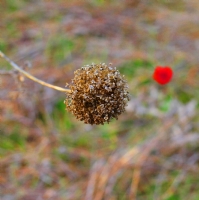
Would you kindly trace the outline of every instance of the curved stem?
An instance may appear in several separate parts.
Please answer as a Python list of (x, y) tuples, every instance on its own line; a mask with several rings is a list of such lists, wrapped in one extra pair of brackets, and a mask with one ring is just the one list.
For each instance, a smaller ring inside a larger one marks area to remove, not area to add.
[(59, 91), (64, 92), (71, 93), (71, 90), (69, 89), (67, 89), (53, 85), (45, 82), (33, 76), (24, 70), (22, 69), (15, 63), (9, 58), (1, 51), (0, 52), (0, 57), (4, 58), (7, 62), (9, 62), (12, 67), (17, 70), (30, 79), (42, 85), (46, 86), (50, 88), (52, 88)]

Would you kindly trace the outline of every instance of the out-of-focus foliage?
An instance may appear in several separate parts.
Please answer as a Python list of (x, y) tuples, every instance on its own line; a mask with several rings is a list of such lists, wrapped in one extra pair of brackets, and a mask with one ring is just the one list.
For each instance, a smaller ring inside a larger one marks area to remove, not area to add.
[[(102, 126), (90, 126), (76, 120), (74, 116), (66, 112), (64, 105), (65, 94), (42, 86), (15, 73), (6, 75), (4, 70), (12, 69), (4, 60), (0, 58), (0, 200), (34, 200), (38, 199), (69, 200), (83, 199), (88, 200), (114, 199), (163, 200), (199, 200), (199, 179), (197, 175), (199, 168), (199, 107), (198, 50), (199, 28), (198, 24), (199, 14), (199, 2), (195, 0), (184, 1), (136, 0), (106, 0), (40, 1), (22, 1), (2, 0), (0, 4), (0, 49), (28, 72), (45, 81), (63, 87), (73, 79), (73, 72), (85, 64), (98, 63), (113, 63), (128, 80), (131, 99), (125, 113), (119, 117), (118, 121), (114, 120), (109, 124)], [(174, 71), (174, 78), (168, 85), (160, 86), (153, 81), (152, 76), (154, 68), (158, 65), (172, 67)]]

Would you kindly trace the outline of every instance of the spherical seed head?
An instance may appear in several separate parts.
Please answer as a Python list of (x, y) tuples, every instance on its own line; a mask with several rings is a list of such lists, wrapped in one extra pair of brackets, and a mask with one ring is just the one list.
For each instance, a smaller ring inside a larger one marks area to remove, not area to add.
[(103, 63), (104, 64), (96, 64), (88, 65), (84, 67), (75, 71), (75, 75), (72, 81), (72, 85), (70, 85), (71, 93), (67, 95), (65, 102), (67, 110), (73, 113), (77, 119), (83, 121), (87, 124), (103, 124), (108, 121), (108, 124), (113, 117), (117, 119), (120, 114), (125, 111), (125, 107), (129, 99), (128, 87), (126, 82), (123, 77), (117, 69), (113, 68), (111, 64), (107, 65)]

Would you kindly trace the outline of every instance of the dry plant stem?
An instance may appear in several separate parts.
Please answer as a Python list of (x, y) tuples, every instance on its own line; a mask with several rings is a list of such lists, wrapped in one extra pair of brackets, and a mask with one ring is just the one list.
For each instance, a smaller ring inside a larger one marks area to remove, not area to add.
[(33, 76), (24, 70), (22, 69), (15, 63), (9, 58), (1, 51), (0, 52), (0, 57), (4, 58), (7, 62), (9, 62), (12, 67), (20, 72), (25, 76), (30, 79), (40, 84), (54, 89), (62, 92), (71, 93), (71, 90), (56, 86), (45, 82)]
[(138, 167), (134, 170), (131, 187), (130, 190), (129, 199), (136, 200), (137, 198), (137, 193), (141, 177), (141, 170), (142, 166), (146, 160), (152, 149), (157, 146), (157, 145), (161, 140), (165, 133), (165, 131), (169, 129), (169, 127), (171, 127), (174, 122), (173, 120), (168, 120), (168, 122), (166, 122), (164, 126), (160, 127), (159, 132), (158, 130), (159, 135), (158, 135), (149, 142), (146, 148), (141, 154), (137, 164)]

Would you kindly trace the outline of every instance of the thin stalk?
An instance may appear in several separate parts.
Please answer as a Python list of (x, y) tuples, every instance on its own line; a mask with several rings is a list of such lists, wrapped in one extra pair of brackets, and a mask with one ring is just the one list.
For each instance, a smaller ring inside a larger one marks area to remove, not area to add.
[(71, 93), (71, 90), (69, 89), (67, 89), (53, 85), (43, 81), (33, 76), (24, 70), (22, 69), (15, 63), (9, 58), (1, 51), (0, 52), (0, 57), (4, 58), (12, 67), (20, 72), (25, 76), (30, 79), (40, 84), (54, 89), (62, 92)]

